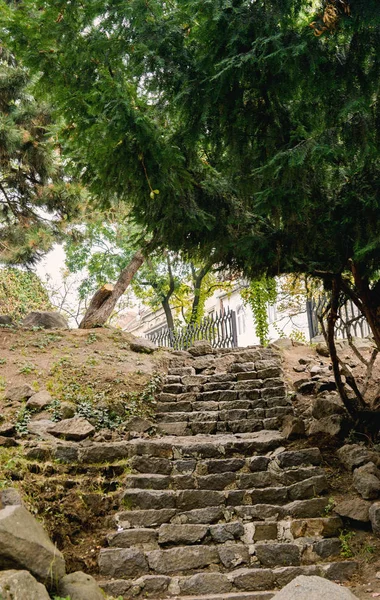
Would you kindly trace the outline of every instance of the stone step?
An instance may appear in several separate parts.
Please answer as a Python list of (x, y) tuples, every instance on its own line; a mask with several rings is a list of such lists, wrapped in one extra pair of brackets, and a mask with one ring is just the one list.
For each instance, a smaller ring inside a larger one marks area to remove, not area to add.
[(178, 544), (186, 545), (214, 543), (223, 543), (235, 541), (251, 544), (269, 540), (283, 542), (291, 542), (300, 538), (327, 538), (336, 537), (343, 526), (340, 517), (322, 517), (317, 518), (276, 521), (254, 521), (243, 523), (237, 520), (213, 525), (203, 524), (162, 524), (158, 529), (144, 528), (126, 529), (112, 533), (107, 536), (109, 547), (126, 547), (146, 545), (161, 546), (172, 546)]
[(136, 474), (128, 474), (125, 481), (126, 488), (151, 490), (163, 490), (167, 489), (180, 490), (192, 490), (196, 489), (205, 490), (221, 490), (230, 489), (249, 490), (253, 488), (263, 488), (280, 485), (291, 486), (296, 483), (307, 480), (313, 477), (324, 477), (324, 471), (321, 467), (312, 466), (285, 470), (276, 470), (238, 473), (233, 471), (227, 471), (204, 475), (192, 472), (192, 473), (175, 475), (153, 474), (140, 473)]
[[(282, 451), (270, 456), (259, 455), (248, 458), (244, 457), (205, 459), (197, 460), (193, 458), (187, 459), (175, 459), (134, 455), (130, 462), (131, 468), (143, 474), (151, 473), (164, 475), (187, 474), (197, 473), (203, 475), (230, 472), (236, 472), (242, 470), (246, 472), (257, 472), (266, 471), (270, 465), (272, 470), (276, 472), (279, 477), (284, 472), (288, 478), (293, 477), (292, 484), (296, 481), (297, 473), (302, 473), (307, 479), (308, 470), (321, 464), (321, 455), (318, 448), (311, 448), (301, 451)], [(322, 470), (317, 473), (322, 474)]]
[(223, 505), (185, 511), (174, 508), (129, 510), (118, 513), (115, 517), (115, 525), (124, 528), (142, 528), (159, 527), (162, 523), (187, 524), (211, 524), (223, 521), (230, 522), (237, 519), (246, 522), (270, 520), (278, 521), (290, 517), (296, 519), (320, 518), (329, 502), (327, 497), (298, 500), (283, 505), (273, 504), (242, 505), (230, 506), (226, 509)]
[(310, 576), (315, 575), (346, 582), (358, 569), (358, 563), (354, 561), (343, 561), (330, 563), (321, 563), (314, 565), (278, 567), (273, 569), (253, 568), (246, 567), (238, 568), (230, 573), (222, 573), (202, 572), (188, 576), (171, 577), (164, 575), (144, 575), (134, 580), (99, 581), (100, 585), (107, 594), (118, 595), (122, 593), (124, 598), (129, 599), (140, 597), (155, 599), (165, 593), (165, 600), (270, 600), (275, 594), (275, 590), (283, 587), (296, 577), (300, 575)]
[[(199, 407), (196, 403), (192, 403), (190, 411), (177, 411), (173, 409), (178, 405), (170, 403), (170, 410), (161, 410), (160, 407), (155, 416), (158, 423), (166, 422), (181, 422), (186, 421), (191, 423), (208, 421), (215, 422), (219, 420), (224, 421), (231, 422), (278, 417), (283, 417), (288, 414), (293, 414), (293, 408), (290, 406), (285, 406), (246, 408), (237, 408), (225, 407), (226, 403), (202, 402), (201, 404), (206, 404), (208, 407)], [(242, 401), (243, 406), (246, 406), (246, 401)], [(235, 405), (240, 402), (237, 401), (233, 403)], [(224, 405), (220, 408), (217, 404)], [(179, 403), (183, 408), (183, 403)]]
[[(288, 486), (281, 485), (244, 489), (229, 489), (219, 490), (217, 486), (223, 484), (223, 475), (213, 476), (211, 475), (200, 481), (205, 487), (204, 489), (191, 489), (187, 488), (174, 490), (165, 488), (151, 489), (130, 488), (123, 491), (122, 501), (125, 506), (131, 509), (153, 509), (174, 508), (185, 511), (212, 506), (226, 506), (266, 504), (276, 503), (282, 505), (290, 501), (314, 498), (326, 491), (328, 487), (325, 475), (317, 475)], [(157, 484), (161, 485), (162, 481), (158, 475)], [(133, 481), (133, 476), (129, 481)]]
[(190, 457), (198, 459), (207, 458), (228, 458), (238, 455), (247, 456), (272, 450), (280, 446), (284, 441), (282, 434), (278, 431), (264, 430), (256, 433), (237, 435), (220, 435), (210, 436), (206, 435), (195, 436), (191, 438), (185, 438), (165, 436), (165, 438), (135, 439), (128, 442), (128, 454), (130, 458), (136, 455), (170, 459)]
[[(281, 543), (274, 541), (262, 541), (250, 545), (236, 541), (228, 543), (214, 543), (206, 544), (202, 542), (207, 533), (207, 526), (199, 525), (191, 532), (187, 526), (176, 533), (163, 532), (162, 541), (177, 539), (177, 545), (167, 549), (163, 548), (144, 550), (141, 546), (104, 548), (100, 551), (99, 560), (100, 576), (123, 577), (137, 576), (150, 573), (172, 576), (176, 574), (184, 574), (198, 570), (206, 569), (210, 567), (221, 572), (239, 567), (249, 568), (251, 583), (244, 589), (251, 591), (271, 589), (274, 583), (272, 569), (280, 567), (295, 567), (303, 565), (313, 565), (330, 558), (335, 558), (340, 555), (341, 545), (339, 538), (322, 539), (318, 538), (299, 539), (295, 542)], [(186, 538), (186, 533), (193, 536), (194, 545), (181, 545), (181, 541)], [(229, 576), (232, 583), (241, 590), (241, 586), (235, 583), (236, 571), (232, 571)], [(251, 581), (255, 575), (255, 582)]]

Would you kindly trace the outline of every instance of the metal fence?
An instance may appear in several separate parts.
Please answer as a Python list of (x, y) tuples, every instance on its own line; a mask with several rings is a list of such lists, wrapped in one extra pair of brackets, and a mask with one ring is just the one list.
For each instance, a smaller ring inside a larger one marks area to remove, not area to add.
[(208, 340), (213, 348), (232, 348), (237, 347), (237, 337), (236, 314), (234, 310), (226, 309), (228, 310), (204, 317), (199, 324), (191, 324), (184, 327), (173, 330), (165, 328), (157, 332), (146, 333), (146, 337), (158, 346), (170, 347), (179, 350), (188, 348), (197, 340)]
[[(359, 337), (363, 338), (372, 334), (365, 318), (354, 303), (348, 299), (339, 309), (339, 318), (335, 324), (336, 337), (347, 339), (349, 332), (352, 337)], [(316, 336), (322, 333), (319, 320), (323, 315), (329, 304), (329, 298), (326, 296), (321, 296), (316, 300), (312, 299), (307, 301), (307, 313), (310, 337), (311, 339)]]

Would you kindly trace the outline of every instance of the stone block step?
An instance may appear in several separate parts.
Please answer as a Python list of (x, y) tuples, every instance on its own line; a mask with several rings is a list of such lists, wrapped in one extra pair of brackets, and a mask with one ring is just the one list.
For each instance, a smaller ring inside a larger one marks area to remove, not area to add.
[[(123, 492), (122, 500), (125, 506), (131, 509), (152, 509), (175, 508), (181, 510), (189, 510), (214, 506), (226, 506), (268, 504), (275, 502), (281, 505), (291, 501), (314, 498), (327, 490), (328, 486), (325, 475), (317, 475), (288, 486), (280, 485), (271, 485), (270, 473), (265, 473), (259, 482), (264, 487), (243, 489), (220, 489), (222, 485), (229, 486), (225, 482), (230, 481), (230, 485), (236, 481), (236, 476), (232, 473), (229, 480), (224, 474), (199, 477), (196, 481), (205, 487), (201, 489), (189, 489), (191, 478), (187, 478), (184, 482), (178, 476), (178, 483), (184, 485), (185, 489), (169, 489), (165, 486), (157, 489), (129, 488)], [(151, 478), (151, 485), (160, 486), (165, 480), (159, 475)], [(149, 484), (142, 476), (129, 476), (130, 483), (143, 481), (145, 486)]]
[(358, 568), (358, 563), (354, 561), (344, 561), (329, 563), (321, 563), (314, 565), (282, 567), (271, 569), (240, 567), (230, 573), (201, 572), (190, 576), (144, 575), (136, 579), (129, 579), (106, 581), (99, 581), (100, 586), (108, 594), (117, 595), (122, 594), (124, 598), (129, 599), (140, 597), (155, 599), (159, 596), (165, 595), (165, 600), (268, 600), (274, 596), (274, 588), (278, 589), (283, 587), (296, 577), (300, 575), (310, 576), (315, 575), (325, 577), (329, 579), (343, 581), (349, 580)]
[(215, 594), (210, 594), (199, 596), (200, 595), (184, 596), (173, 596), (163, 600), (271, 600), (274, 596), (276, 592), (233, 592), (235, 593)]
[(328, 497), (294, 501), (284, 505), (272, 504), (242, 505), (231, 506), (227, 509), (223, 506), (213, 506), (205, 508), (183, 511), (172, 508), (165, 508), (157, 510), (149, 508), (144, 510), (128, 510), (118, 513), (115, 517), (115, 525), (125, 528), (144, 528), (157, 527), (164, 523), (193, 524), (211, 524), (223, 521), (228, 522), (239, 520), (246, 522), (270, 520), (278, 521), (291, 517), (295, 519), (308, 519), (321, 517), (328, 503)]
[[(222, 490), (229, 489), (248, 490), (259, 488), (275, 487), (279, 485), (289, 486), (317, 477), (324, 477), (324, 472), (321, 467), (308, 467), (284, 470), (275, 470), (237, 473), (233, 471), (226, 471), (217, 473), (202, 475), (195, 472), (176, 474), (172, 475), (139, 473), (127, 475), (125, 482), (126, 488), (151, 490), (192, 490), (196, 489), (203, 490)], [(320, 480), (313, 479), (316, 484), (316, 488), (320, 489)], [(300, 487), (291, 489), (292, 493)]]
[(264, 430), (256, 433), (236, 435), (201, 435), (190, 438), (171, 437), (146, 439), (135, 439), (128, 442), (128, 453), (130, 458), (136, 455), (170, 459), (190, 457), (198, 459), (217, 458), (229, 458), (237, 455), (248, 456), (258, 453), (267, 452), (276, 448), (284, 442), (284, 438), (279, 431)]
[[(244, 473), (266, 471), (269, 465), (273, 463), (273, 471), (280, 480), (283, 475), (288, 479), (289, 483), (293, 483), (299, 480), (299, 476), (306, 479), (312, 474), (322, 474), (323, 471), (314, 469), (321, 459), (319, 449), (311, 449), (300, 456), (298, 452), (290, 455), (286, 452), (280, 453), (272, 457), (260, 455), (251, 458), (239, 457), (196, 460), (191, 458), (179, 460), (135, 455), (130, 462), (131, 468), (142, 474), (154, 474), (169, 475), (198, 473), (204, 475), (243, 471)], [(280, 468), (280, 463), (284, 465), (284, 469)]]
[[(212, 569), (221, 573), (238, 567), (244, 569), (244, 579), (250, 578), (244, 585), (240, 582), (241, 573), (234, 570), (228, 576), (232, 584), (239, 589), (250, 591), (271, 589), (276, 583), (274, 578), (273, 569), (283, 567), (313, 566), (330, 558), (339, 557), (341, 546), (339, 538), (319, 539), (308, 538), (291, 543), (281, 543), (274, 541), (263, 541), (250, 545), (236, 541), (229, 544), (221, 543), (204, 544), (203, 540), (207, 534), (207, 526), (199, 525), (191, 529), (187, 527), (178, 529), (178, 533), (169, 532), (169, 528), (160, 533), (162, 541), (176, 539), (178, 543), (174, 547), (145, 550), (141, 546), (125, 547), (113, 547), (101, 549), (99, 557), (99, 567), (101, 576), (122, 577), (137, 576), (150, 573), (170, 576), (208, 569), (212, 564)], [(194, 544), (181, 545), (181, 541), (186, 537), (186, 533), (193, 536)]]

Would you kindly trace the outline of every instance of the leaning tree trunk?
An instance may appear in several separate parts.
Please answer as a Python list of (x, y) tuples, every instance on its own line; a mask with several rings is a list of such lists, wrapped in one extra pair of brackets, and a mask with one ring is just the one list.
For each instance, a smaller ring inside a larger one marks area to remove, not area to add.
[(145, 258), (141, 251), (137, 251), (130, 262), (121, 272), (115, 286), (107, 284), (95, 293), (85, 314), (78, 328), (87, 329), (94, 328), (103, 326), (107, 321), (111, 315), (119, 298), (122, 296), (130, 284), (134, 276), (143, 263)]

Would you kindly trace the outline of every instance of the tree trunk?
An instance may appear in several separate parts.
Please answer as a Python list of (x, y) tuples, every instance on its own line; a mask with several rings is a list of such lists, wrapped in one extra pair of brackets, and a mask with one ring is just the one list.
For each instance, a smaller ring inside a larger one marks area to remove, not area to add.
[[(348, 412), (354, 420), (357, 420), (359, 416), (359, 411), (365, 410), (366, 406), (354, 381), (355, 386), (356, 400), (350, 399), (347, 394), (342, 380), (341, 373), (340, 363), (335, 344), (335, 324), (338, 318), (339, 300), (340, 287), (337, 280), (333, 279), (332, 283), (331, 304), (327, 321), (327, 332), (326, 341), (328, 346), (333, 369), (334, 376), (338, 391), (343, 402)], [(351, 383), (351, 387), (353, 387), (352, 382)]]
[(169, 297), (165, 297), (162, 301), (162, 306), (164, 310), (167, 323), (168, 327), (170, 330), (174, 330), (174, 321), (169, 301)]
[(84, 316), (79, 326), (82, 330), (104, 326), (111, 315), (119, 298), (122, 296), (130, 284), (134, 276), (143, 263), (145, 258), (141, 251), (137, 251), (130, 262), (121, 272), (115, 286), (106, 285), (96, 292), (90, 303), (89, 307)]

